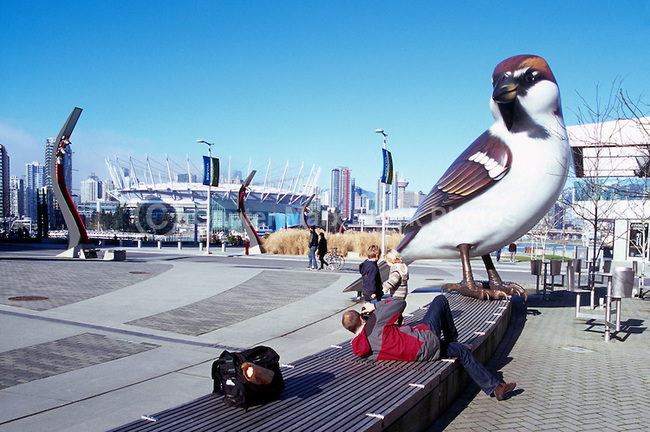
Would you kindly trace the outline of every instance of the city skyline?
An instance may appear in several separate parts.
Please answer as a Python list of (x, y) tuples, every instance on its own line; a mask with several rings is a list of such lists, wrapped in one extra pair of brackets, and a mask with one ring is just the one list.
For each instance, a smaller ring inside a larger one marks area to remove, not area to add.
[[(75, 190), (87, 172), (106, 178), (105, 158), (151, 157), (184, 160), (186, 154), (198, 165), (206, 147), (196, 143), (197, 138), (216, 143), (212, 151), (221, 158), (253, 159), (254, 166), (261, 171), (269, 159), (320, 166), (324, 173), (341, 164), (352, 169), (359, 186), (370, 190), (381, 171), (381, 137), (373, 132), (379, 128), (386, 131), (396, 170), (403, 172), (413, 189), (428, 192), (452, 161), (493, 122), (489, 107), (491, 71), (498, 62), (514, 54), (531, 53), (546, 57), (559, 83), (567, 125), (577, 124), (577, 111), (585, 101), (596, 106), (596, 87), (602, 99), (607, 99), (612, 83), (619, 81), (632, 97), (644, 94), (650, 72), (648, 2), (633, 0), (622, 5), (614, 2), (547, 2), (532, 13), (530, 7), (489, 4), (477, 1), (459, 5), (420, 1), (397, 4), (385, 1), (308, 3), (297, 1), (247, 4), (201, 3), (189, 8), (180, 4), (151, 2), (61, 5), (40, 1), (37, 7), (13, 0), (3, 3), (0, 52), (8, 61), (0, 69), (3, 97), (0, 101), (0, 140), (9, 150), (13, 174), (42, 154), (42, 142), (55, 135), (75, 105), (84, 109), (71, 141), (75, 147)], [(51, 24), (69, 23), (63, 31)], [(327, 184), (326, 176), (320, 177), (321, 188)]]

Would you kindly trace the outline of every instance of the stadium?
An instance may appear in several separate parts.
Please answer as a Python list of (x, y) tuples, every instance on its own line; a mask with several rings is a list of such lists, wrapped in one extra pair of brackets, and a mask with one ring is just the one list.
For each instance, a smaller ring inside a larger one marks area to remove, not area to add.
[[(203, 168), (197, 168), (188, 158), (184, 166), (172, 161), (166, 155), (164, 162), (158, 162), (146, 156), (144, 160), (137, 160), (129, 156), (128, 160), (107, 159), (106, 163), (112, 182), (106, 193), (128, 208), (140, 232), (181, 240), (205, 239), (206, 231), (208, 186), (203, 184)], [(245, 191), (245, 211), (257, 232), (262, 233), (300, 226), (304, 208), (315, 195), (311, 205), (317, 208), (320, 191), (318, 184), (321, 168), (314, 165), (306, 169), (303, 161), (295, 175), (288, 161), (283, 167), (275, 168), (270, 160), (263, 172), (252, 169), (252, 159), (249, 160), (247, 170), (242, 163), (234, 163), (230, 157), (226, 165), (221, 160), (218, 186), (211, 186), (211, 200), (210, 231), (213, 239), (226, 234), (243, 232), (238, 209), (239, 192), (246, 178), (253, 173), (252, 181)]]

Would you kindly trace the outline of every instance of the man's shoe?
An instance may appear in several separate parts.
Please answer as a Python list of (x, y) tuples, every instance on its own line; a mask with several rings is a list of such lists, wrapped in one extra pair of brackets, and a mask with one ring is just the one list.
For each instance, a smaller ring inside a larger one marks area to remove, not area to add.
[(510, 383), (499, 383), (498, 387), (495, 389), (494, 394), (498, 401), (501, 401), (505, 399), (507, 395), (515, 389), (516, 385), (516, 383), (512, 382)]

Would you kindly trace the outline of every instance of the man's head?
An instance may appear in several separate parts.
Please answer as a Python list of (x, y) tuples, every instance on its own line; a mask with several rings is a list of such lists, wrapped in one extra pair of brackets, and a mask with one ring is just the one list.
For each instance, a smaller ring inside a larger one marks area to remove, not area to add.
[(342, 325), (348, 330), (353, 333), (357, 333), (357, 332), (363, 325), (365, 323), (360, 313), (354, 310), (349, 310), (343, 314), (342, 321)]
[(373, 244), (374, 245), (369, 246), (367, 252), (368, 259), (371, 259), (378, 260), (380, 255), (380, 249), (378, 246)]

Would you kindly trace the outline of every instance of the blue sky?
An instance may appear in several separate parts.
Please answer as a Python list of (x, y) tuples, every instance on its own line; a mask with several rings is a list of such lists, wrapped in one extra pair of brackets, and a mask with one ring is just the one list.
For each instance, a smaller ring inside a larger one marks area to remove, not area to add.
[(246, 170), (251, 156), (254, 168), (263, 173), (272, 158), (273, 175), (280, 176), (288, 159), (295, 175), (300, 165), (321, 167), (320, 185), (329, 187), (329, 170), (337, 166), (349, 166), (358, 186), (373, 190), (381, 169), (381, 136), (373, 132), (379, 128), (386, 130), (396, 169), (411, 183), (408, 189), (427, 192), (459, 153), (494, 122), (489, 111), (490, 77), (495, 64), (510, 56), (524, 53), (542, 55), (549, 63), (560, 86), (566, 125), (576, 124), (575, 111), (583, 98), (593, 103), (596, 85), (606, 94), (615, 79), (622, 79), (625, 90), (650, 102), (650, 1), (601, 1), (489, 2), (383, 1), (75, 1), (65, 2), (4, 0), (0, 6), (0, 141), (9, 150), (13, 175), (25, 174), (24, 163), (43, 160), (45, 138), (56, 136), (74, 106), (84, 109), (73, 135), (75, 188), (91, 171), (108, 178), (104, 159), (117, 157), (164, 160), (165, 154), (184, 165), (187, 153), (197, 167), (206, 149), (195, 140), (214, 141), (213, 153), (226, 161), (232, 156), (233, 168)]

